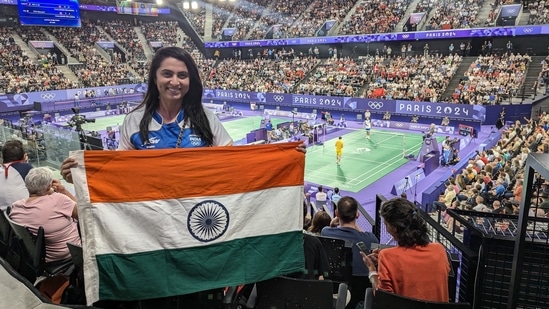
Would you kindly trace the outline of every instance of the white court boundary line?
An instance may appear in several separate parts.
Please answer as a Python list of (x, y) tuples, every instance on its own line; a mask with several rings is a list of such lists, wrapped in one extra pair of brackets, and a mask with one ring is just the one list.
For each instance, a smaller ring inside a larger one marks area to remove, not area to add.
[[(353, 153), (353, 159), (374, 164), (383, 165), (384, 167), (377, 169), (372, 172), (368, 171), (361, 174), (347, 181), (350, 186), (357, 186), (363, 183), (368, 181), (375, 176), (377, 179), (377, 175), (387, 170), (388, 166), (391, 166), (403, 158), (401, 154), (396, 155), (382, 162), (367, 159), (363, 159), (360, 157), (365, 157), (360, 154)], [(325, 181), (332, 181), (340, 176), (332, 173), (328, 173), (318, 170), (316, 171), (310, 172), (310, 175), (317, 175), (321, 178), (330, 177)], [(349, 133), (346, 135), (352, 135), (351, 141), (359, 141), (363, 138), (356, 138), (355, 140), (355, 135), (361, 135), (359, 130), (353, 130), (356, 132)], [(408, 150), (412, 152), (419, 151), (421, 144), (416, 144), (418, 145), (411, 146)], [(379, 142), (378, 143), (384, 142), (389, 140), (396, 136), (405, 136), (403, 135), (395, 134), (390, 137)]]
[[(395, 163), (402, 159), (401, 154), (394, 156), (387, 160), (383, 162), (379, 162), (374, 160), (366, 160), (368, 159), (360, 160), (366, 163), (372, 163), (380, 165), (383, 165), (383, 167), (379, 168), (372, 172), (370, 171), (362, 173), (355, 177), (348, 180), (347, 183), (352, 186), (357, 186), (363, 183), (368, 181), (372, 178), (378, 178), (373, 176), (375, 176), (382, 172), (384, 172), (391, 166)], [(309, 173), (312, 175), (317, 175), (322, 178), (327, 178), (326, 182), (331, 180), (336, 179), (340, 176), (339, 175), (331, 173), (324, 172), (319, 170)], [(417, 146), (417, 150), (421, 149)], [(411, 149), (411, 151), (415, 151), (415, 149)]]

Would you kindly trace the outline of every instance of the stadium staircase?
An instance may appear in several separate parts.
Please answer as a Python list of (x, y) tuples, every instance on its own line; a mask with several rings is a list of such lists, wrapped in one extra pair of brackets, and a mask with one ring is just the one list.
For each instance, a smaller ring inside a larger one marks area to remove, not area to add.
[(440, 99), (451, 98), (455, 90), (464, 76), (464, 73), (468, 70), (470, 66), (477, 58), (478, 57), (463, 57), (462, 61), (453, 77), (450, 81), (446, 89), (443, 94), (439, 97)]
[(425, 31), (427, 26), (428, 26), (432, 25), (428, 22), (436, 15), (436, 9), (431, 9), (431, 10), (427, 12), (427, 16), (425, 17), (427, 22), (423, 23), (423, 25), (416, 30), (420, 31)]
[(349, 10), (346, 16), (342, 22), (340, 22), (337, 24), (335, 33), (340, 34), (341, 29), (346, 21), (350, 20), (351, 18), (355, 13), (357, 8), (363, 1), (357, 1), (353, 7)]
[(134, 27), (134, 29), (141, 43), (146, 57), (148, 62), (149, 61), (152, 60), (152, 57), (154, 53), (143, 33), (141, 27)]
[[(489, 26), (486, 22), (487, 22), (488, 18), (489, 15), (492, 10), (492, 2), (486, 0), (480, 9), (476, 19), (476, 25), (480, 27), (485, 26)], [(496, 25), (491, 25), (491, 26), (495, 26)]]
[[(205, 15), (204, 36), (202, 39), (205, 41), (207, 41), (211, 39), (215, 39), (212, 37), (213, 19), (213, 5), (210, 3), (205, 3), (206, 12)], [(207, 39), (208, 37), (209, 35), (209, 39)]]
[(310, 76), (311, 76), (315, 73), (317, 68), (322, 66), (321, 65), (326, 61), (322, 59), (321, 60), (317, 65), (316, 65), (310, 69), (308, 73), (304, 75), (303, 79), (302, 79), (297, 83), (290, 89), (290, 92), (293, 93), (297, 90), (295, 89), (299, 89), (300, 84), (303, 82), (308, 81)]
[(395, 27), (394, 32), (402, 32), (402, 30), (404, 26), (407, 22), (410, 16), (414, 11), (420, 1), (421, 0), (413, 0), (407, 8), (403, 16), (400, 20)]
[(106, 36), (110, 42), (114, 42), (114, 43), (124, 54), (128, 55), (128, 51), (123, 46), (101, 27), (96, 25), (96, 29), (102, 34)]
[(186, 33), (178, 26), (176, 32), (177, 30), (177, 34), (178, 38), (182, 38), (181, 39), (180, 41), (179, 39), (176, 45), (179, 47), (183, 47), (184, 40), (183, 39), (187, 37)]
[(529, 10), (525, 9), (523, 9), (520, 19), (518, 22), (518, 25), (526, 25), (530, 24), (528, 22), (529, 20), (530, 14)]
[(77, 59), (73, 57), (71, 52), (57, 40), (54, 36), (44, 29), (40, 29), (49, 39), (49, 40), (53, 41), (56, 47), (64, 53), (67, 57), (67, 64), (76, 64), (80, 63)]
[[(230, 22), (232, 18), (235, 13), (234, 7), (232, 8), (226, 20), (221, 28), (222, 29), (227, 28), (229, 23)], [(235, 8), (236, 6), (237, 5), (239, 4), (235, 4)]]
[(270, 3), (262, 12), (260, 17), (254, 24), (248, 32), (245, 37), (248, 41), (250, 39), (250, 35), (254, 33), (255, 29), (259, 27), (261, 24), (261, 19), (265, 16), (272, 13), (271, 9), (273, 5), (273, 3)]
[(63, 73), (65, 78), (67, 78), (73, 82), (75, 84), (82, 85), (81, 81), (79, 79), (75, 74), (69, 67), (70, 66), (61, 65), (63, 66), (57, 66), (58, 69)]
[(542, 69), (541, 62), (546, 58), (543, 56), (531, 56), (532, 60), (528, 66), (527, 71), (523, 85), (523, 88), (519, 92), (519, 97), (523, 99), (529, 98), (533, 98), (536, 90), (533, 88), (535, 84)]
[(34, 55), (34, 58), (38, 59), (38, 54), (36, 50), (33, 51), (23, 40), (16, 32), (12, 32), (11, 35), (13, 38), (16, 44), (20, 47), (22, 51), (28, 55), (29, 57), (33, 57), (31, 56)]

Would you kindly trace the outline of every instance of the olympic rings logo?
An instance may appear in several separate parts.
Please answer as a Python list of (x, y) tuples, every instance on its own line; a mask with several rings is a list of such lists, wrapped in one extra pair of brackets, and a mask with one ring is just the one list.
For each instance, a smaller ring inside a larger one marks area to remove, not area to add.
[(282, 95), (274, 95), (273, 97), (274, 101), (279, 103), (282, 102), (283, 102), (284, 98), (284, 96)]
[(50, 100), (54, 99), (56, 95), (54, 94), (56, 93), (46, 92), (48, 93), (43, 93), (40, 95), (42, 99), (46, 100)]
[(409, 38), (409, 34), (404, 34), (403, 33), (402, 38), (406, 39)]
[(369, 100), (368, 105), (371, 109), (378, 110), (382, 108), (383, 108), (384, 105), (383, 102), (370, 101)]
[(522, 30), (524, 31), (522, 32), (527, 33), (531, 33), (535, 30), (532, 28), (526, 28)]

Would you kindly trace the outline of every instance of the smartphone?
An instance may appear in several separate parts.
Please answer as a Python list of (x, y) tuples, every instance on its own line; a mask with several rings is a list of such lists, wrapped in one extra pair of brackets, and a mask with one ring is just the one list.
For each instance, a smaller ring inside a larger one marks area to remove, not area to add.
[(370, 249), (366, 246), (364, 242), (360, 241), (361, 242), (357, 242), (356, 245), (361, 251), (368, 255), (369, 254), (371, 253)]
[(392, 245), (383, 244), (375, 243), (371, 243), (371, 247), (370, 248), (372, 251), (376, 249), (382, 249), (395, 247)]

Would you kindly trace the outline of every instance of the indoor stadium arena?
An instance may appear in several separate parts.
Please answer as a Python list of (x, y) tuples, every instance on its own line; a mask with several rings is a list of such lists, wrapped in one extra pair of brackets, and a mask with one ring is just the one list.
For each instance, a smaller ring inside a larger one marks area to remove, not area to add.
[(549, 2), (504, 0), (0, 0), (0, 230), (0, 308), (230, 309), (515, 308), (549, 308)]

